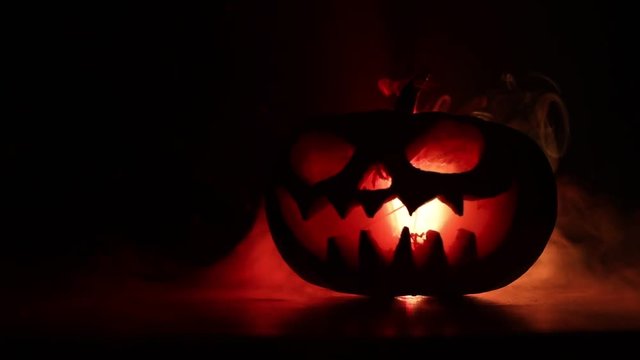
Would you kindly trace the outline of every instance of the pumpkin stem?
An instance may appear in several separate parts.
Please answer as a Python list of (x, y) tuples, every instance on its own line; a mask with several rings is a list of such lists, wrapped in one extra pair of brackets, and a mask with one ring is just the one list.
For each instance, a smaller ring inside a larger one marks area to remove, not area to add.
[(425, 86), (429, 81), (430, 76), (428, 72), (426, 73), (421, 73), (413, 77), (402, 89), (399, 94), (395, 104), (395, 110), (401, 112), (411, 114), (415, 112), (415, 108), (417, 97), (420, 92)]

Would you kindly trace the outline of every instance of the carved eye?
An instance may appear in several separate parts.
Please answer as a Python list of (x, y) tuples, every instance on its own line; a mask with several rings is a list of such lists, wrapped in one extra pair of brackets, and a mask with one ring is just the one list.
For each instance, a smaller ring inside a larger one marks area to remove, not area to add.
[(405, 153), (412, 166), (420, 170), (448, 174), (468, 172), (477, 165), (481, 157), (484, 146), (483, 136), (478, 129), (469, 124), (463, 124), (448, 120), (443, 120), (412, 142), (406, 149)]
[(296, 174), (308, 184), (312, 185), (336, 175), (343, 170), (353, 155), (354, 151), (354, 146), (342, 139), (334, 135), (322, 133), (309, 133), (300, 136), (292, 148), (290, 158), (292, 168)]

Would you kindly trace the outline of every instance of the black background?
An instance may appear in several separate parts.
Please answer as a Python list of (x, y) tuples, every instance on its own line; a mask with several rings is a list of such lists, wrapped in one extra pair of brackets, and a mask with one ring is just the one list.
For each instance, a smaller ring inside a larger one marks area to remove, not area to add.
[(638, 62), (635, 19), (631, 6), (613, 1), (560, 2), (548, 1), (502, 2), (378, 1), (369, 2), (213, 1), (207, 6), (167, 5), (62, 5), (26, 8), (12, 14), (4, 55), (5, 115), (2, 122), (2, 202), (4, 222), (0, 260), (10, 284), (21, 287), (79, 272), (98, 263), (112, 265), (136, 276), (162, 279), (207, 265), (223, 257), (250, 227), (269, 168), (269, 155), (291, 124), (313, 113), (363, 111), (389, 106), (389, 100), (380, 95), (375, 84), (380, 77), (404, 77), (425, 66), (433, 67), (461, 84), (477, 85), (484, 74), (492, 76), (504, 70), (542, 72), (558, 82), (571, 115), (571, 144), (558, 172), (596, 195), (605, 196), (624, 212), (636, 212), (639, 201), (636, 142)]

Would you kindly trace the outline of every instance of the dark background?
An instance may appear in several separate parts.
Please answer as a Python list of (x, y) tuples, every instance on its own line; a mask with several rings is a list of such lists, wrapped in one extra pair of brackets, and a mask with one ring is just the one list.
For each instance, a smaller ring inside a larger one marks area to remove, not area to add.
[(560, 4), (554, 1), (499, 2), (493, 1), (335, 1), (319, 2), (277, 1), (213, 1), (208, 6), (164, 5), (135, 6), (61, 5), (23, 9), (13, 14), (4, 55), (5, 111), (2, 123), (2, 185), (3, 230), (0, 260), (7, 286), (26, 288), (100, 266), (147, 279), (170, 279), (221, 259), (242, 237), (253, 222), (264, 180), (269, 174), (269, 157), (279, 138), (293, 124), (315, 113), (361, 111), (390, 107), (391, 101), (380, 94), (375, 83), (382, 77), (403, 78), (425, 67), (438, 71), (459, 88), (478, 89), (502, 71), (542, 72), (558, 82), (571, 116), (571, 144), (558, 173), (583, 187), (588, 193), (606, 197), (624, 213), (638, 211), (638, 145), (636, 141), (638, 62), (635, 18), (629, 2), (597, 1)]

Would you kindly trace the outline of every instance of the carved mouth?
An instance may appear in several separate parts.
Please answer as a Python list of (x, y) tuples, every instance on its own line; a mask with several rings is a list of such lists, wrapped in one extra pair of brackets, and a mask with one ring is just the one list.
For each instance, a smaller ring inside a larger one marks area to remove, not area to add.
[[(416, 265), (422, 266), (435, 256), (443, 258), (449, 266), (459, 266), (491, 253), (502, 241), (508, 232), (515, 209), (517, 194), (514, 184), (508, 191), (493, 198), (471, 200), (465, 199), (457, 206), (455, 211), (447, 204), (436, 198), (424, 204), (410, 214), (402, 202), (397, 198), (389, 199), (370, 217), (361, 205), (355, 205), (342, 217), (325, 197), (317, 198), (305, 220), (299, 209), (297, 203), (288, 191), (279, 188), (278, 194), (285, 221), (300, 243), (318, 258), (332, 262), (331, 257), (339, 256), (350, 268), (356, 268), (368, 258), (378, 258), (386, 264), (390, 264), (401, 251), (409, 253)], [(464, 209), (464, 215), (458, 215), (458, 209)]]

